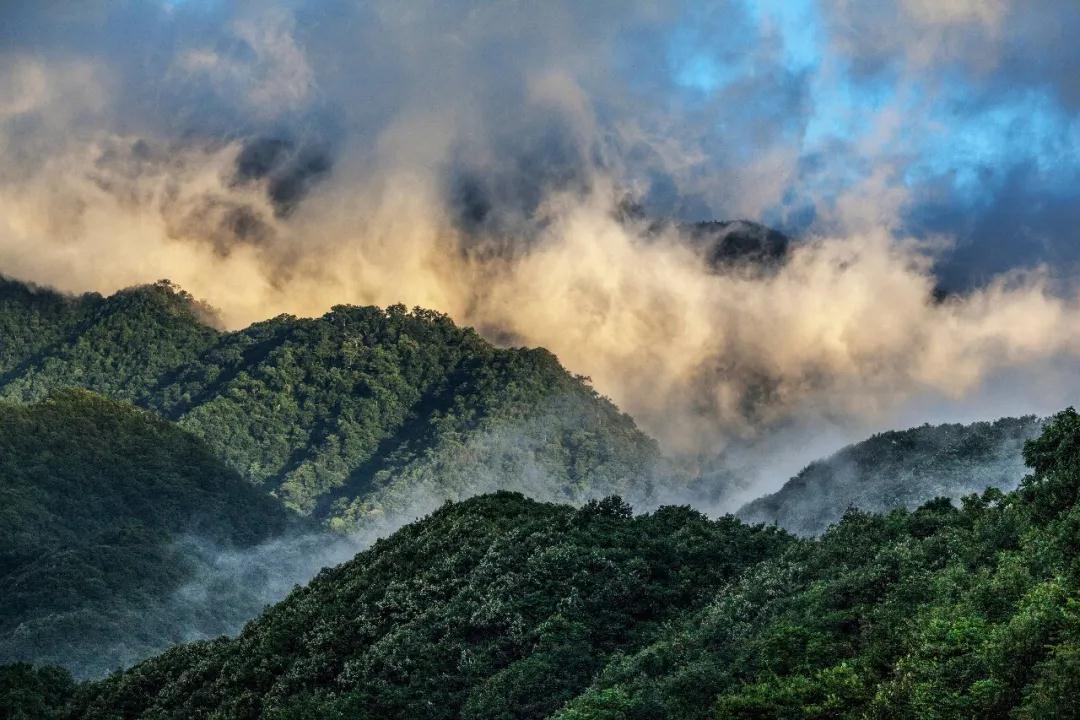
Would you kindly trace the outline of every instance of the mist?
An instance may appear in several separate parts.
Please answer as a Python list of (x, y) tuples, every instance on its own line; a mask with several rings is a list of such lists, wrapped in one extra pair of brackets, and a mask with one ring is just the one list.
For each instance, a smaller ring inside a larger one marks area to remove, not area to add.
[(909, 429), (878, 434), (807, 465), (776, 493), (756, 498), (735, 513), (743, 522), (775, 524), (799, 536), (819, 535), (853, 509), (869, 513), (886, 513), (899, 508), (914, 510), (931, 500), (945, 498), (959, 507), (968, 495), (980, 495), (990, 488), (1010, 493), (1029, 473), (1023, 458), (1024, 443), (1040, 435), (1045, 422), (1033, 416), (967, 424), (920, 425)]
[[(689, 467), (719, 457), (741, 477), (746, 497), (775, 488), (811, 459), (890, 425), (1051, 412), (1076, 397), (1080, 297), (1074, 280), (1079, 92), (1066, 33), (1015, 2), (884, 3), (874, 11), (843, 2), (550, 4), (222, 3), (191, 0), (140, 5), (16, 3), (5, 6), (0, 45), (0, 272), (69, 291), (106, 291), (167, 277), (216, 307), (232, 329), (280, 313), (317, 316), (336, 303), (417, 305), (441, 310), (500, 344), (547, 346), (573, 372), (582, 373)], [(796, 238), (780, 263), (767, 274), (739, 264), (718, 268), (703, 261), (686, 222), (740, 217), (775, 226)], [(1051, 60), (1036, 66), (1023, 57), (1036, 46)]]

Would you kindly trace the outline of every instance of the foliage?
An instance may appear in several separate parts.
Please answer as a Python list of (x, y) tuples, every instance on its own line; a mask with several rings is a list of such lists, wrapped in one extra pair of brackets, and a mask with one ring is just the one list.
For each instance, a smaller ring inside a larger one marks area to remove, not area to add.
[[(819, 538), (802, 539), (728, 517), (713, 521), (684, 506), (635, 517), (617, 494), (647, 501), (661, 466), (657, 447), (607, 401), (542, 350), (499, 350), (440, 314), (420, 310), (338, 307), (319, 319), (280, 317), (228, 334), (205, 324), (206, 310), (166, 282), (117, 294), (73, 298), (2, 281), (0, 395), (27, 405), (0, 404), (0, 660), (68, 663), (78, 675), (93, 675), (173, 644), (167, 652), (101, 681), (78, 685), (63, 671), (17, 664), (0, 667), (0, 718), (559, 718), (566, 720), (741, 718), (1076, 718), (1080, 648), (1080, 414), (1065, 410), (1023, 447), (1031, 473), (1014, 493), (992, 489), (951, 502), (967, 490), (1016, 485), (1020, 444), (1041, 429), (1034, 417), (884, 433), (807, 468), (780, 492), (741, 513), (812, 535), (836, 520)], [(250, 614), (253, 600), (232, 586), (186, 590), (206, 560), (186, 538), (195, 535), (226, 548), (249, 548), (298, 526), (281, 503), (340, 531), (386, 526), (402, 515), (432, 513), (291, 593), (232, 638), (182, 643), (225, 631), (221, 611)], [(579, 509), (529, 500), (521, 493), (557, 501), (589, 501)], [(144, 406), (136, 408), (68, 386), (91, 388)], [(505, 487), (515, 489), (452, 503), (443, 502)], [(945, 496), (908, 510), (933, 493)]]
[(188, 533), (228, 546), (245, 547), (280, 534), (295, 524), (286, 511), (213, 457), (202, 441), (147, 412), (82, 391), (64, 391), (50, 400), (23, 407), (0, 402), (0, 633), (0, 659), (63, 662), (81, 675), (103, 673), (183, 639), (174, 617), (157, 628), (149, 620), (150, 609), (193, 574), (193, 560), (175, 540)]
[(625, 416), (544, 350), (498, 349), (439, 313), (418, 309), (338, 306), (319, 319), (282, 316), (225, 334), (203, 323), (207, 313), (182, 291), (164, 282), (103, 297), (67, 298), (7, 281), (0, 288), (0, 329), (13, 331), (0, 354), (0, 396), (26, 403), (68, 386), (82, 387), (149, 408), (203, 438), (216, 454), (250, 481), (275, 495), (291, 509), (315, 516), (340, 531), (426, 513), (443, 501), (496, 489), (518, 489), (540, 499), (576, 501), (618, 493), (636, 501), (646, 500), (660, 461), (658, 447)]
[(746, 521), (776, 524), (799, 535), (817, 535), (841, 518), (846, 509), (853, 508), (871, 512), (884, 512), (899, 507), (913, 508), (934, 497), (960, 498), (993, 487), (1004, 490), (1013, 490), (1024, 476), (1022, 449), (1025, 441), (1038, 435), (1043, 422), (1033, 416), (967, 424), (948, 424), (881, 433), (846, 448), (827, 459), (810, 464), (775, 493), (754, 500), (739, 510), (737, 515)]
[(62, 717), (69, 701), (75, 690), (75, 682), (66, 671), (53, 667), (35, 668), (27, 663), (16, 663), (0, 667), (0, 718), (7, 720), (33, 720)]
[(406, 527), (346, 564), (329, 570), (251, 623), (236, 640), (181, 646), (85, 690), (78, 699), (77, 717), (109, 717), (121, 707), (125, 716), (313, 718), (544, 718), (586, 687), (595, 673), (616, 653), (634, 650), (656, 637), (673, 617), (699, 607), (744, 568), (788, 545), (791, 537), (774, 530), (748, 527), (729, 517), (714, 522), (686, 507), (669, 507), (636, 518), (618, 498), (591, 502), (579, 510), (529, 501), (519, 494), (499, 493), (445, 506), (430, 517)]
[(0, 327), (3, 331), (4, 348), (0, 353), (0, 366), (7, 370), (0, 378), (0, 396), (24, 402), (42, 399), (59, 389), (79, 386), (119, 399), (147, 403), (147, 397), (160, 380), (196, 358), (219, 334), (203, 323), (204, 309), (189, 295), (166, 281), (122, 291), (107, 299), (94, 294), (71, 298), (47, 291), (33, 291), (14, 282), (0, 279)]
[(619, 498), (590, 502), (578, 511), (503, 492), (449, 505), (379, 542), (347, 564), (329, 570), (248, 625), (238, 638), (180, 645), (127, 671), (69, 691), (63, 718), (557, 718), (561, 720), (693, 720), (709, 718), (1011, 718), (1019, 720), (1080, 717), (1075, 700), (1080, 674), (1080, 416), (1071, 409), (1053, 418), (1024, 452), (1034, 472), (1011, 494), (992, 488), (955, 506), (946, 498), (879, 516), (852, 509), (820, 538), (798, 540), (775, 529), (747, 526), (730, 517), (712, 522), (687, 507), (668, 507), (636, 518)]
[(1025, 455), (1035, 470), (1015, 493), (1004, 494), (996, 489), (966, 497), (960, 510), (943, 498), (913, 511), (897, 510), (883, 516), (851, 511), (818, 540), (800, 542), (754, 568), (702, 610), (688, 616), (650, 646), (609, 663), (591, 689), (568, 705), (557, 717), (566, 720), (594, 717), (643, 718), (1056, 718), (1079, 717), (1074, 701), (1080, 648), (1080, 566), (1077, 553), (1080, 508), (1075, 504), (1080, 483), (1080, 421), (1071, 409), (1053, 418), (1040, 438), (1027, 444)]

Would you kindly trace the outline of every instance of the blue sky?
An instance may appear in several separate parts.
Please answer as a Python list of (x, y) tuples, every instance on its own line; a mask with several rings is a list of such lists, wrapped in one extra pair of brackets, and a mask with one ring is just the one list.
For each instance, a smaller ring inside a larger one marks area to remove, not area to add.
[[(971, 272), (946, 257), (941, 263), (949, 282), (961, 286), (1004, 270), (1047, 262), (1063, 273), (1074, 272), (1080, 243), (1076, 228), (1080, 221), (1080, 204), (1080, 118), (1077, 101), (1080, 84), (1080, 57), (1071, 38), (1080, 27), (1080, 6), (1069, 2), (1003, 3), (1001, 16), (981, 15), (977, 3), (942, 2), (953, 14), (923, 17), (916, 2), (835, 4), (823, 0), (742, 0), (736, 3), (693, 3), (666, 37), (666, 55), (673, 91), (712, 105), (715, 132), (730, 135), (736, 113), (745, 127), (779, 126), (771, 139), (735, 138), (751, 152), (770, 142), (798, 158), (799, 171), (783, 179), (782, 201), (761, 209), (759, 217), (795, 233), (811, 231), (833, 201), (884, 168), (910, 196), (900, 219), (904, 230), (915, 235), (950, 235)], [(750, 86), (754, 91), (740, 94), (738, 105), (725, 105), (724, 98), (733, 88)], [(779, 107), (773, 99), (785, 93), (803, 98), (799, 106)], [(992, 264), (981, 268), (978, 247), (993, 244)], [(1041, 212), (1049, 202), (1055, 211)]]

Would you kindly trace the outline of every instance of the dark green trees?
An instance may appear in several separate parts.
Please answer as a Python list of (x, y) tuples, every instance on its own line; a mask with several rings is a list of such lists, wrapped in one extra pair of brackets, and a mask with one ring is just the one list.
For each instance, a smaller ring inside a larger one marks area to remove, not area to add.
[(778, 531), (748, 528), (730, 518), (712, 522), (690, 509), (669, 507), (647, 516), (631, 517), (627, 506), (614, 498), (577, 509), (536, 503), (516, 494), (500, 493), (444, 507), (425, 520), (406, 527), (344, 565), (327, 571), (249, 625), (237, 640), (182, 646), (91, 688), (79, 699), (77, 717), (108, 717), (120, 707), (131, 716), (311, 718), (544, 718), (579, 693), (614, 655), (635, 650), (663, 632), (666, 623), (698, 607), (746, 567), (777, 552), (791, 541)]
[(65, 715), (76, 686), (69, 673), (59, 668), (51, 667), (36, 668), (26, 662), (0, 666), (0, 718), (7, 720), (51, 720)]
[[(188, 534), (223, 547), (244, 548), (281, 534), (298, 523), (282, 507), (211, 455), (204, 442), (145, 411), (82, 391), (66, 391), (49, 400), (28, 406), (0, 405), (0, 660), (22, 659), (63, 664), (86, 676), (113, 670), (192, 635), (222, 632), (234, 613), (224, 612), (213, 621), (182, 612), (170, 598), (198, 569), (195, 552), (179, 541)], [(257, 612), (260, 604), (249, 605), (236, 611)]]
[(615, 497), (573, 508), (540, 504), (515, 494), (495, 494), (449, 505), (320, 576), (251, 623), (237, 639), (181, 645), (124, 673), (73, 690), (61, 675), (36, 675), (26, 667), (8, 668), (0, 680), (52, 718), (560, 718), (564, 720), (630, 720), (732, 718), (1075, 718), (1080, 660), (1080, 573), (1076, 540), (1080, 523), (1080, 423), (1071, 409), (1052, 419), (1041, 437), (1026, 447), (1034, 471), (1014, 493), (992, 490), (965, 498), (960, 508), (944, 499), (879, 516), (853, 510), (819, 539), (797, 540), (773, 529), (748, 527), (731, 518), (710, 521), (688, 508), (667, 508), (637, 518)]
[(1029, 443), (1025, 453), (1034, 471), (1017, 493), (994, 491), (966, 498), (959, 510), (946, 501), (931, 502), (914, 512), (899, 510), (881, 517), (852, 511), (819, 540), (801, 542), (754, 568), (702, 610), (684, 619), (662, 639), (607, 666), (591, 690), (571, 703), (558, 717), (570, 720), (585, 718), (1012, 718), (1077, 717), (1080, 710), (1066, 698), (1077, 689), (1080, 575), (1077, 571), (1080, 471), (1077, 415), (1071, 409), (1053, 419), (1039, 439)]
[(618, 492), (636, 501), (648, 498), (660, 458), (656, 445), (632, 421), (544, 350), (498, 349), (438, 313), (418, 309), (339, 306), (316, 320), (283, 316), (226, 334), (203, 323), (208, 311), (168, 282), (127, 290), (108, 298), (92, 295), (70, 298), (5, 281), (0, 292), (0, 356), (0, 396), (26, 403), (67, 387), (82, 387), (149, 408), (205, 439), (215, 454), (250, 481), (302, 514), (311, 514), (342, 532), (363, 525), (393, 526), (434, 509), (440, 502), (496, 489), (516, 489), (542, 499), (576, 501)]

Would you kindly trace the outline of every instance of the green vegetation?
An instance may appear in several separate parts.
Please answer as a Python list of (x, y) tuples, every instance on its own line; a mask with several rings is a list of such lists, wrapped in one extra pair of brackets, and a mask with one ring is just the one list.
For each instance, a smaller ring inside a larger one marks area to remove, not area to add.
[(77, 299), (0, 277), (0, 337), (3, 341), (0, 345), (0, 372), (5, 380), (21, 373), (21, 365), (70, 334), (79, 323), (83, 322), (89, 308), (96, 304), (100, 296), (87, 295)]
[(500, 350), (437, 313), (394, 306), (387, 309), (337, 307), (320, 319), (278, 318), (231, 335), (161, 389), (162, 411), (208, 441), (219, 455), (302, 513), (314, 513), (342, 529), (400, 514), (424, 514), (445, 499), (458, 499), (497, 486), (523, 489), (542, 499), (574, 500), (620, 491), (640, 496), (659, 456), (657, 446), (637, 430), (632, 421), (559, 366), (555, 357), (543, 350)]
[[(207, 324), (208, 311), (168, 282), (102, 296), (70, 298), (4, 280), (0, 292), (0, 663), (0, 714), (0, 718), (559, 718), (563, 720), (743, 718), (1077, 718), (1072, 698), (1080, 689), (1080, 417), (1070, 409), (1048, 423), (1026, 418), (883, 433), (807, 468), (776, 494), (747, 505), (740, 516), (820, 538), (798, 539), (779, 529), (669, 506), (636, 518), (617, 494), (637, 502), (654, 500), (653, 480), (668, 473), (656, 446), (624, 415), (544, 350), (498, 349), (430, 310), (337, 307), (319, 319), (280, 317), (228, 334)], [(385, 530), (404, 517), (428, 514), (266, 609), (233, 639), (200, 640), (232, 632), (314, 567), (334, 564), (355, 547), (312, 528)], [(172, 646), (166, 652), (100, 681), (77, 683), (59, 663), (81, 678), (98, 676)], [(527, 499), (543, 500), (587, 503), (580, 509)], [(663, 491), (694, 490), (680, 478)]]
[(655, 638), (667, 621), (701, 605), (745, 567), (775, 553), (792, 539), (776, 530), (748, 528), (730, 517), (715, 522), (688, 508), (668, 507), (646, 516), (632, 517), (628, 506), (614, 498), (585, 505), (582, 509), (536, 503), (518, 494), (500, 493), (445, 506), (424, 520), (406, 527), (341, 567), (323, 571), (308, 587), (297, 591), (247, 627), (238, 639), (184, 645), (88, 689), (79, 699), (78, 717), (110, 717), (120, 707), (127, 716), (200, 717), (218, 713), (225, 717), (544, 718), (583, 689), (613, 653), (635, 649)]
[(885, 512), (898, 507), (914, 508), (932, 498), (947, 497), (954, 500), (993, 487), (1006, 491), (1014, 489), (1025, 475), (1022, 452), (1024, 442), (1038, 435), (1043, 421), (1029, 416), (965, 425), (949, 424), (882, 433), (846, 448), (827, 459), (810, 464), (775, 493), (754, 500), (739, 510), (737, 515), (747, 522), (775, 524), (799, 535), (817, 535), (839, 520), (849, 507), (871, 512)]
[[(660, 457), (657, 446), (624, 415), (544, 350), (500, 350), (438, 313), (420, 310), (338, 307), (317, 320), (283, 316), (228, 334), (206, 323), (213, 313), (167, 281), (106, 296), (71, 297), (0, 278), (0, 399), (25, 406), (2, 405), (3, 422), (10, 424), (0, 484), (0, 578), (11, 587), (0, 607), (0, 659), (63, 664), (80, 677), (95, 676), (132, 663), (177, 642), (232, 632), (322, 566), (350, 558), (358, 544), (322, 538), (310, 526), (281, 538), (286, 518), (296, 511), (335, 531), (388, 531), (451, 500), (505, 488), (552, 500), (580, 501), (613, 493), (645, 499)], [(155, 416), (71, 390), (78, 387), (141, 406)]]
[[(139, 659), (188, 637), (185, 632), (216, 635), (223, 631), (223, 619), (210, 609), (193, 602), (186, 616), (167, 603), (171, 593), (191, 579), (197, 568), (193, 552), (178, 541), (188, 533), (226, 547), (248, 547), (282, 533), (297, 523), (281, 506), (213, 457), (202, 441), (149, 413), (84, 391), (65, 391), (50, 400), (23, 407), (0, 402), (0, 660), (22, 659), (65, 664), (80, 675), (100, 674)], [(249, 603), (236, 610), (254, 614), (262, 605)]]
[(316, 579), (251, 623), (238, 638), (183, 645), (103, 681), (65, 690), (64, 678), (15, 666), (0, 674), (0, 682), (26, 689), (17, 697), (47, 718), (557, 718), (565, 720), (752, 718), (1080, 718), (1075, 699), (1080, 687), (1080, 415), (1070, 409), (1053, 418), (1023, 452), (1032, 472), (1013, 493), (993, 489), (966, 497), (959, 508), (944, 498), (880, 516), (853, 510), (820, 538), (798, 540), (777, 530), (746, 526), (731, 517), (711, 522), (689, 508), (665, 508), (637, 518), (615, 497), (574, 510), (502, 493), (447, 506)]
[(48, 290), (35, 290), (12, 281), (0, 279), (0, 329), (4, 342), (0, 354), (0, 397), (23, 402), (39, 400), (62, 388), (81, 387), (112, 397), (145, 405), (159, 382), (182, 366), (195, 360), (217, 337), (217, 331), (203, 323), (207, 311), (186, 293), (166, 281), (122, 291), (106, 299), (91, 293), (73, 299)]
[(1070, 409), (1053, 419), (1042, 436), (1027, 445), (1023, 455), (1034, 471), (1013, 494), (992, 489), (966, 498), (959, 510), (943, 498), (915, 510), (876, 515), (851, 511), (819, 540), (801, 542), (753, 569), (705, 608), (672, 627), (661, 641), (609, 664), (591, 689), (558, 715), (562, 720), (613, 718), (1017, 718), (1076, 718), (1080, 713), (1074, 699), (1080, 687), (1080, 512), (1080, 415)]
[(75, 689), (75, 683), (69, 673), (59, 668), (52, 667), (36, 668), (24, 662), (7, 665), (0, 665), (0, 718), (7, 720), (31, 720), (61, 717)]
[(572, 376), (545, 350), (498, 349), (436, 312), (403, 308), (337, 307), (317, 320), (282, 316), (233, 333), (222, 333), (203, 323), (208, 313), (183, 292), (164, 282), (102, 298), (93, 294), (73, 299), (7, 282), (0, 289), (0, 327), (13, 332), (1, 352), (0, 397), (27, 403), (66, 387), (82, 387), (149, 408), (205, 439), (215, 454), (248, 479), (300, 513), (311, 514), (340, 531), (426, 513), (442, 502), (496, 489), (518, 489), (545, 500), (576, 501), (617, 493), (636, 501), (648, 499), (660, 457), (656, 444), (581, 378)]

